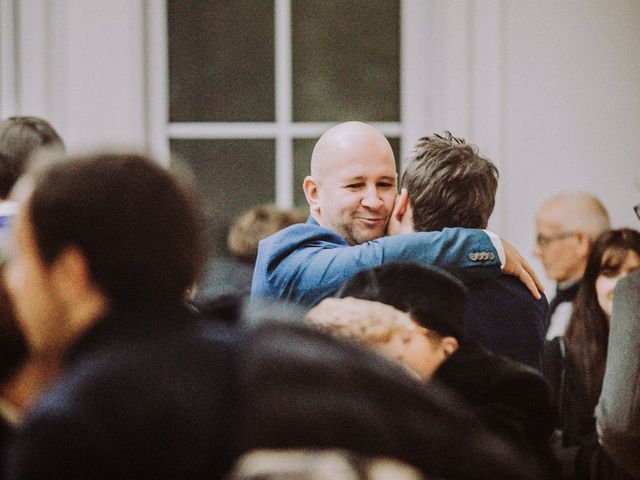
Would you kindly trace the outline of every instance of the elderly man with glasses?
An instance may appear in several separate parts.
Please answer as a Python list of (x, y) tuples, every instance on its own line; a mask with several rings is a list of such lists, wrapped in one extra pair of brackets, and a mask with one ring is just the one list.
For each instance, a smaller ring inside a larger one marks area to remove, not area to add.
[(547, 277), (557, 282), (556, 296), (550, 301), (549, 316), (549, 324), (546, 336), (549, 340), (557, 336), (563, 336), (571, 313), (571, 304), (577, 293), (579, 282), (583, 275), (593, 241), (604, 231), (610, 229), (609, 216), (605, 207), (595, 196), (585, 193), (566, 193), (552, 197), (543, 204), (536, 217), (536, 228), (537, 232), (536, 243), (533, 254), (542, 261)]

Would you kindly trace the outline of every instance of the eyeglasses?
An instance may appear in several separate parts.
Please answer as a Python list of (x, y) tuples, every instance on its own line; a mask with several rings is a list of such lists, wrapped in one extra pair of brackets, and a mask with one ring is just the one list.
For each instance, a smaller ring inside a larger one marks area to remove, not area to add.
[(640, 218), (640, 204), (634, 206), (634, 210), (639, 220)]
[(541, 248), (543, 248), (555, 241), (567, 238), (578, 235), (578, 232), (567, 232), (552, 236), (546, 236), (538, 234), (536, 238), (536, 244)]

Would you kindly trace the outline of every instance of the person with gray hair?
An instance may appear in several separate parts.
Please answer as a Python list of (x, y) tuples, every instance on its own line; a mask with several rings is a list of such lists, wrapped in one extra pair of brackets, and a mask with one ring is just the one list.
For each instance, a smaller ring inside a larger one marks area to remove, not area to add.
[(549, 319), (546, 338), (550, 340), (565, 333), (571, 314), (571, 304), (577, 293), (579, 283), (583, 275), (593, 242), (601, 233), (611, 228), (608, 212), (600, 200), (591, 194), (582, 192), (559, 194), (545, 201), (538, 212), (536, 219), (536, 245), (532, 253), (542, 261), (547, 277), (557, 282), (556, 295), (550, 302)]

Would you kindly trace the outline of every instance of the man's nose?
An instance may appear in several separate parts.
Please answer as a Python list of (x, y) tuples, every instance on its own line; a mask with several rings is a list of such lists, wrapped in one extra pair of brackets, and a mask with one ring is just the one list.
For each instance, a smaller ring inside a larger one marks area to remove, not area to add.
[(371, 187), (366, 189), (364, 196), (361, 202), (363, 206), (370, 209), (375, 210), (379, 209), (383, 204), (383, 202), (381, 198), (377, 188)]

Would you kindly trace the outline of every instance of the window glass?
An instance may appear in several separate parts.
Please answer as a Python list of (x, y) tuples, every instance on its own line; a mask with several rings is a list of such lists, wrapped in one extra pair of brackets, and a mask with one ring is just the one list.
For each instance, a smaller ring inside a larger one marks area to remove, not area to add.
[(275, 140), (252, 139), (250, 140), (171, 140), (171, 149), (178, 163), (183, 162), (193, 175), (199, 192), (207, 223), (207, 231), (209, 238), (209, 251), (212, 257), (226, 254), (226, 238), (229, 226), (240, 213), (254, 206), (275, 201), (274, 177), (275, 173)]
[(171, 122), (199, 122), (270, 121), (275, 120), (274, 91), (274, 1), (234, 0), (168, 0), (169, 80), (169, 114)]
[(339, 121), (357, 119), (368, 121), (400, 121), (400, 66), (399, 62), (400, 34), (400, 11), (399, 0), (292, 0), (293, 115), (294, 121)]

